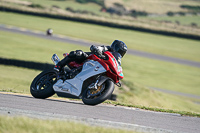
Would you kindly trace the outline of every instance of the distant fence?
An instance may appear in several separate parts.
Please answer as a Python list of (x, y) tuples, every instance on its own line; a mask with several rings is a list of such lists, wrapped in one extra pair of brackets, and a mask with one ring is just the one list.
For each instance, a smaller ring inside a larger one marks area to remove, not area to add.
[(13, 59), (0, 58), (0, 64), (5, 65), (15, 66), (20, 67), (32, 69), (39, 70), (43, 70), (53, 68), (54, 66), (53, 64), (43, 63), (28, 61), (19, 60)]
[(119, 24), (107, 22), (91, 19), (75, 17), (65, 16), (60, 15), (56, 14), (52, 14), (40, 12), (35, 12), (31, 11), (23, 10), (18, 9), (9, 7), (0, 6), (0, 11), (11, 12), (13, 12), (18, 13), (31, 15), (44, 17), (58, 19), (73, 21), (81, 22), (86, 23), (94, 24), (99, 25), (110, 27), (125, 29), (133, 30), (137, 31), (146, 32), (150, 33), (163, 35), (170, 36), (178, 37), (183, 38), (191, 39), (200, 40), (200, 36), (196, 35), (188, 34), (179, 33), (167, 31), (162, 31), (150, 29), (139, 27), (130, 26), (126, 25)]

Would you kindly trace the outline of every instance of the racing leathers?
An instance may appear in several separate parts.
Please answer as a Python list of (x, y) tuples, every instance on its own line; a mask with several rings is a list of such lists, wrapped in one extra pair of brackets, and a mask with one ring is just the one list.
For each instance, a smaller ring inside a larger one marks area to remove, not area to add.
[(76, 63), (81, 63), (85, 61), (90, 54), (95, 53), (95, 55), (96, 55), (101, 58), (105, 58), (105, 55), (104, 57), (103, 52), (108, 51), (112, 51), (111, 47), (109, 46), (96, 46), (92, 45), (90, 48), (90, 51), (92, 52), (84, 52), (81, 50), (71, 51), (68, 56), (67, 56), (64, 58), (59, 62), (58, 63), (54, 68), (56, 70), (60, 72), (63, 70), (64, 66), (73, 61), (78, 62)]

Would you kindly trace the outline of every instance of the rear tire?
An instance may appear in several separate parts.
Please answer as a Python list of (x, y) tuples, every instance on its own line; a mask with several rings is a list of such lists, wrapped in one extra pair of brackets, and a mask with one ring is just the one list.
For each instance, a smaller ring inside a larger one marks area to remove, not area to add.
[(96, 105), (101, 103), (108, 99), (112, 94), (112, 93), (114, 90), (114, 84), (111, 80), (108, 80), (102, 84), (105, 84), (105, 87), (103, 91), (102, 90), (102, 94), (96, 97), (92, 98), (88, 98), (88, 91), (89, 91), (91, 90), (87, 89), (83, 92), (82, 99), (83, 103), (89, 105)]
[(40, 73), (40, 74), (36, 76), (32, 82), (30, 87), (30, 91), (33, 97), (38, 98), (44, 99), (49, 97), (55, 94), (55, 93), (53, 89), (53, 85), (56, 83), (57, 79), (57, 72), (54, 70), (47, 70)]

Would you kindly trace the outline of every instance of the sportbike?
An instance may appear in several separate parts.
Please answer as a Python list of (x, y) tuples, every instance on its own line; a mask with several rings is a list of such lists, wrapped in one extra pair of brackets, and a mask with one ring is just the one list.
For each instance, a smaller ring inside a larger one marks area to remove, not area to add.
[[(107, 51), (103, 53), (104, 58), (99, 57), (98, 55), (94, 53), (89, 55), (87, 58), (87, 60), (80, 64), (74, 62), (70, 62), (64, 70), (64, 75), (60, 76), (59, 72), (53, 69), (45, 70), (35, 77), (31, 84), (30, 89), (32, 96), (36, 98), (40, 98), (44, 99), (56, 94), (61, 97), (71, 98), (82, 99), (83, 103), (89, 105), (96, 105), (101, 103), (111, 97), (114, 89), (115, 84), (120, 87), (121, 85), (119, 80), (123, 79), (122, 67), (120, 65), (121, 63), (120, 54), (116, 52), (111, 52)], [(55, 65), (60, 61), (59, 57), (55, 54), (51, 57)], [(73, 72), (73, 77), (72, 75)]]

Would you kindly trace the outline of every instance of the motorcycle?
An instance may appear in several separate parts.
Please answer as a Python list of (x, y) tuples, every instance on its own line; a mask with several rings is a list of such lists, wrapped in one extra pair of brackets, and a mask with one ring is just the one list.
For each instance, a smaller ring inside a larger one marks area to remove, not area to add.
[[(116, 52), (111, 52), (107, 51), (103, 54), (105, 58), (100, 58), (96, 53), (90, 54), (87, 58), (87, 60), (80, 64), (75, 62), (70, 62), (64, 70), (64, 76), (60, 77), (59, 72), (53, 69), (46, 70), (37, 75), (32, 82), (30, 87), (30, 91), (33, 97), (38, 98), (44, 99), (50, 97), (56, 93), (59, 97), (64, 97), (69, 98), (82, 99), (83, 103), (89, 105), (96, 105), (101, 103), (110, 98), (114, 90), (115, 83), (120, 88), (121, 84), (119, 80), (123, 79), (122, 67), (120, 66), (121, 62), (120, 54)], [(51, 57), (55, 65), (60, 61), (59, 57), (55, 54)], [(73, 77), (72, 74), (70, 74), (73, 73)]]

